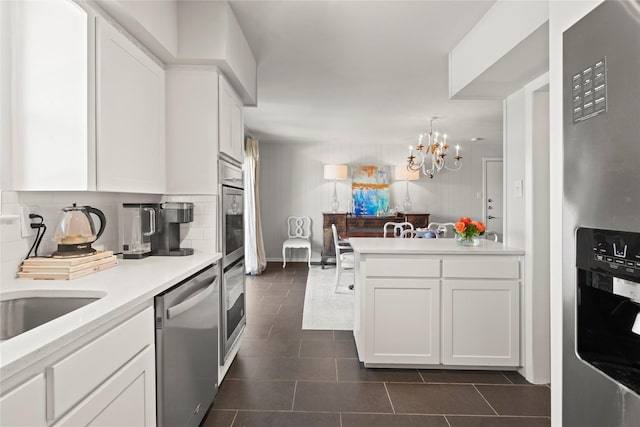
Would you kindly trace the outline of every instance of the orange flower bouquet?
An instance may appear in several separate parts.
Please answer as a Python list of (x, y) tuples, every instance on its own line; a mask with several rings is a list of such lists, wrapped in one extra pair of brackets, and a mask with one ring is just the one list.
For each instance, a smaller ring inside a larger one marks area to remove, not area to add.
[(467, 217), (461, 217), (459, 221), (455, 223), (454, 227), (455, 229), (457, 243), (464, 246), (476, 246), (479, 244), (479, 240), (478, 236), (483, 235), (485, 231), (485, 224), (479, 221), (473, 221)]

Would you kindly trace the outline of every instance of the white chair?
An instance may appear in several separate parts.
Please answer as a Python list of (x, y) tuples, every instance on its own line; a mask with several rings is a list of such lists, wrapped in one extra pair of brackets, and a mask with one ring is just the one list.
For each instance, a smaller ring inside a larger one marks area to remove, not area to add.
[(428, 230), (420, 229), (414, 230), (408, 229), (403, 231), (400, 237), (403, 238), (439, 238), (439, 230)]
[[(354, 260), (354, 256), (353, 252), (345, 252), (345, 250), (352, 251), (351, 246), (341, 245), (337, 230), (335, 224), (331, 224), (333, 236), (336, 258), (336, 268), (335, 291), (336, 293), (340, 283), (340, 279), (344, 269), (353, 269), (355, 264)], [(349, 289), (353, 289), (353, 284), (349, 285)]]
[(415, 230), (410, 229), (406, 229), (405, 231), (404, 229), (399, 237), (402, 238), (420, 238), (423, 236)]
[(484, 233), (484, 235), (487, 240), (491, 240), (498, 243), (499, 237), (497, 233), (498, 232), (489, 231)]
[(409, 222), (385, 222), (383, 229), (383, 238), (387, 238), (391, 231), (394, 238), (401, 237), (403, 230), (414, 230), (413, 224)]
[(311, 250), (310, 234), (311, 226), (311, 221), (310, 217), (289, 217), (287, 221), (287, 225), (288, 239), (284, 241), (282, 246), (283, 268), (286, 266), (286, 249), (290, 248), (297, 249), (307, 249), (308, 259), (308, 265), (310, 268)]
[(443, 223), (439, 223), (433, 222), (428, 225), (427, 229), (431, 230), (435, 230), (439, 232), (439, 237), (450, 238), (455, 237), (455, 224), (451, 222)]

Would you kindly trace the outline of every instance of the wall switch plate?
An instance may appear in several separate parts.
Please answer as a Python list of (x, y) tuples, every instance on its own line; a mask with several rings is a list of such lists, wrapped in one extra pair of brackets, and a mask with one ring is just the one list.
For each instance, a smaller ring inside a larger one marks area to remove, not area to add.
[(523, 180), (517, 180), (513, 182), (513, 196), (517, 198), (522, 198), (523, 196)]

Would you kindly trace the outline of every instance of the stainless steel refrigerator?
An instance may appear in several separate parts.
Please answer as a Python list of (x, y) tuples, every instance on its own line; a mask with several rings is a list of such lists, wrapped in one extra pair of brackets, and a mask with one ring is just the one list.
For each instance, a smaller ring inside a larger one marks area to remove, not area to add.
[(563, 427), (640, 427), (640, 4), (636, 2), (605, 1), (564, 33), (563, 46), (564, 195), (563, 206)]

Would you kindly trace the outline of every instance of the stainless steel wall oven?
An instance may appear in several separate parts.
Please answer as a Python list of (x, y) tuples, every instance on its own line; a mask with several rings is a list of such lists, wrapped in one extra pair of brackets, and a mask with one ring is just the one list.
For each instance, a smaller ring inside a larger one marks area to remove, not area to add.
[(220, 249), (223, 255), (222, 262), (223, 275), (222, 276), (220, 302), (220, 326), (221, 330), (220, 357), (220, 364), (223, 365), (246, 323), (245, 308), (244, 234), (244, 194), (242, 169), (238, 166), (220, 159), (219, 165), (220, 199)]

